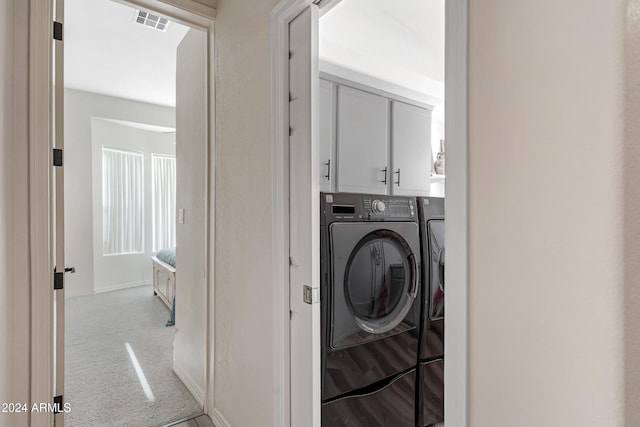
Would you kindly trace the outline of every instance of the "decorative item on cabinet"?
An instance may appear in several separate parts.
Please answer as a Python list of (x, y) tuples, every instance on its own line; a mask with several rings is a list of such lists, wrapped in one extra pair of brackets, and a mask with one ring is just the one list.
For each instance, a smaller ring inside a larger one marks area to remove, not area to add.
[(445, 175), (445, 158), (444, 139), (440, 139), (440, 152), (437, 153), (437, 157), (435, 162), (434, 165), (434, 169), (435, 173), (441, 175)]

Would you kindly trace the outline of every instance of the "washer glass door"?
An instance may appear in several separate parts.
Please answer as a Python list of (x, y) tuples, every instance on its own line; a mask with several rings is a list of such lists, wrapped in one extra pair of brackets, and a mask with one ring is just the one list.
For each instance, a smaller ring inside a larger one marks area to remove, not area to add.
[(445, 278), (444, 272), (445, 260), (445, 244), (444, 240), (445, 230), (445, 220), (432, 220), (427, 222), (428, 228), (429, 250), (429, 277), (430, 285), (429, 318), (432, 320), (439, 320), (444, 318)]
[(333, 349), (373, 340), (405, 331), (416, 326), (412, 319), (405, 321), (413, 305), (418, 289), (418, 265), (414, 249), (399, 232), (385, 228), (386, 224), (377, 224), (378, 229), (372, 229), (353, 242), (347, 257), (334, 258), (334, 308), (332, 342)]

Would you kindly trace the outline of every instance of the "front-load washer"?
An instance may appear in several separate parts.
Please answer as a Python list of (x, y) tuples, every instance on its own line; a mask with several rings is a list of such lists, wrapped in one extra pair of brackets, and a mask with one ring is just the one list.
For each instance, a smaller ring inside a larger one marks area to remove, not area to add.
[(322, 426), (415, 427), (416, 363), (418, 356), (420, 309), (420, 245), (418, 216), (415, 198), (408, 197), (339, 193), (321, 193), (321, 267), (322, 395)]
[(417, 427), (429, 426), (443, 421), (444, 415), (444, 317), (445, 277), (444, 273), (445, 261), (445, 223), (444, 198), (428, 197), (417, 198), (420, 229), (422, 257), (421, 277), (423, 285), (421, 297), (421, 312), (419, 350), (419, 355), (417, 367), (417, 391), (416, 395)]

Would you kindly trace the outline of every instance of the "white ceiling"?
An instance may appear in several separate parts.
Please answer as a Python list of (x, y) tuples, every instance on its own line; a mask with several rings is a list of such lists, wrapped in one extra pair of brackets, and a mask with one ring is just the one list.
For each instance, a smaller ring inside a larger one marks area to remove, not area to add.
[[(175, 106), (175, 83), (176, 47), (189, 29), (172, 21), (165, 33), (134, 23), (135, 9), (110, 0), (65, 0), (65, 87), (162, 105)], [(347, 68), (431, 95), (442, 98), (444, 85), (444, 0), (343, 0), (320, 19), (320, 60)]]
[(343, 0), (320, 19), (320, 60), (332, 63), (435, 96), (442, 97), (444, 87), (444, 0)]
[(110, 0), (65, 0), (64, 42), (65, 46), (65, 87), (162, 105), (175, 106), (175, 86), (176, 48), (188, 30), (186, 26), (171, 21), (165, 33), (134, 23), (135, 9)]

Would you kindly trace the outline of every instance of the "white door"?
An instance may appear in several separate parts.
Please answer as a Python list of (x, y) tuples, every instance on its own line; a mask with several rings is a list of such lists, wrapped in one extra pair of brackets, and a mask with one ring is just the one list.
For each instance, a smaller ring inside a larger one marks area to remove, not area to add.
[(207, 35), (204, 31), (190, 29), (177, 48), (176, 85), (176, 205), (177, 212), (176, 237), (176, 252), (177, 258), (175, 299), (176, 309), (176, 331), (174, 343), (174, 369), (184, 381), (184, 376), (190, 380), (192, 391), (199, 401), (204, 401), (206, 372), (205, 365), (207, 351), (206, 328), (206, 288), (207, 200), (207, 165), (208, 161), (207, 136)]
[(338, 191), (344, 192), (388, 194), (388, 185), (391, 179), (391, 173), (388, 160), (389, 132), (389, 102), (386, 98), (346, 86), (338, 86), (337, 151), (336, 157), (338, 160), (337, 177)]
[(59, 405), (54, 414), (54, 426), (59, 427), (64, 425), (64, 397), (65, 321), (65, 300), (64, 281), (65, 269), (64, 182), (63, 153), (64, 145), (64, 57), (63, 36), (64, 0), (56, 0), (54, 12), (53, 65), (53, 85), (54, 115), (53, 122), (54, 128), (53, 142), (54, 146), (53, 165), (54, 198), (53, 196), (55, 222), (54, 229), (54, 281), (53, 304), (54, 321), (53, 327), (54, 341), (54, 362), (53, 403)]
[(336, 164), (333, 154), (335, 145), (335, 123), (334, 92), (334, 83), (320, 78), (319, 95), (320, 136), (319, 145), (320, 175), (319, 179), (320, 191), (330, 192), (334, 190), (334, 179), (332, 179)]
[(392, 174), (392, 195), (429, 196), (431, 165), (432, 161), (431, 154), (431, 111), (426, 109), (393, 100), (392, 105), (392, 121), (391, 140), (393, 169)]
[[(318, 107), (319, 78), (317, 61), (318, 43), (318, 7), (312, 4), (289, 23), (289, 123), (290, 127), (289, 156), (289, 177), (296, 177), (289, 182), (290, 219), (289, 240), (290, 262), (289, 274), (290, 296), (290, 357), (291, 387), (290, 394), (291, 426), (320, 427), (320, 354), (319, 253), (319, 133), (318, 124), (319, 120)], [(309, 299), (305, 299), (305, 288), (308, 292)]]

